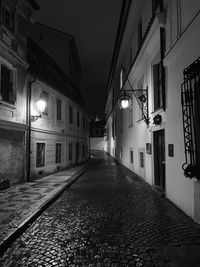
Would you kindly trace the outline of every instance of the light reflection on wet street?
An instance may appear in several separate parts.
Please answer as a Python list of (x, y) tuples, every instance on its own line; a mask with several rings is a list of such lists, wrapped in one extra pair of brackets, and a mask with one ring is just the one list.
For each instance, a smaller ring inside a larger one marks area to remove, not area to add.
[[(118, 266), (189, 266), (185, 264), (189, 257), (185, 252), (191, 250), (190, 257), (200, 245), (200, 227), (168, 201), (159, 197), (146, 183), (104, 153), (94, 153), (89, 169), (69, 188), (63, 194), (55, 203), (46, 210), (43, 214), (13, 245), (0, 259), (0, 266), (32, 266), (109, 266), (113, 267)], [(186, 257), (182, 257), (183, 265), (175, 265), (177, 258), (181, 253), (185, 253)], [(194, 266), (200, 266), (200, 257), (199, 264)]]

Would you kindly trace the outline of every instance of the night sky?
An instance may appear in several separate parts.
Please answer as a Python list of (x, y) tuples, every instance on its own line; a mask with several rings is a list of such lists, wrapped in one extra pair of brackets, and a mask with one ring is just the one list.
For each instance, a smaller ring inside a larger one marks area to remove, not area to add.
[(93, 115), (102, 115), (104, 111), (105, 99), (105, 93), (112, 57), (118, 25), (122, 3), (123, 0), (59, 0), (55, 1), (51, 0), (40, 0), (38, 2), (40, 6), (40, 10), (36, 15), (36, 20), (39, 22), (65, 32), (74, 35), (78, 50), (82, 70), (81, 89), (82, 94), (86, 102), (85, 108)]

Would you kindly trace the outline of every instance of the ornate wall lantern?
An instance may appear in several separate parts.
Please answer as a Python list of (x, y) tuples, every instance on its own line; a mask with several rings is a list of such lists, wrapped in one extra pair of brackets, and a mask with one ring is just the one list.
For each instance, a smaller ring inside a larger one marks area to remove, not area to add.
[(124, 85), (121, 89), (117, 98), (118, 104), (121, 109), (127, 109), (131, 107), (132, 105), (132, 96), (134, 95), (140, 108), (142, 112), (143, 119), (148, 126), (149, 124), (149, 119), (148, 100), (148, 87), (145, 88), (147, 89), (142, 88), (138, 89), (133, 89), (133, 88), (126, 74), (124, 67), (122, 65), (122, 69), (126, 77), (126, 81), (125, 82), (127, 81), (130, 87), (130, 90), (124, 89)]
[(46, 102), (44, 99), (44, 98), (41, 97), (36, 101), (37, 111), (39, 115), (31, 115), (30, 118), (32, 122), (35, 121), (39, 118), (41, 118), (44, 111), (47, 103)]

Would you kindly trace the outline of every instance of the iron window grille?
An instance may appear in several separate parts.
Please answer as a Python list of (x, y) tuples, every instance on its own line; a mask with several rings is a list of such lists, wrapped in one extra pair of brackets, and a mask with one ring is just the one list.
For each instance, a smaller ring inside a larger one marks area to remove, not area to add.
[(183, 129), (184, 136), (185, 156), (185, 161), (182, 167), (184, 171), (184, 176), (191, 178), (195, 177), (200, 181), (200, 57), (195, 61), (188, 67), (184, 69), (183, 73), (184, 77), (184, 81), (181, 86), (181, 101), (182, 107)]

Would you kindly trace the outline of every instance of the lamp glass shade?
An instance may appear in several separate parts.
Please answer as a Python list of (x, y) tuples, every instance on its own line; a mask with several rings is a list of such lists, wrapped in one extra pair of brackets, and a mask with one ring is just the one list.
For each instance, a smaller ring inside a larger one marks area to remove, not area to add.
[(38, 113), (41, 114), (44, 112), (46, 105), (46, 101), (45, 100), (40, 98), (36, 103), (37, 107)]
[(128, 109), (130, 105), (129, 100), (127, 99), (121, 99), (120, 103), (121, 101), (120, 105), (121, 103), (121, 108), (124, 109)]

